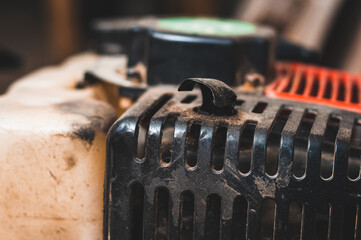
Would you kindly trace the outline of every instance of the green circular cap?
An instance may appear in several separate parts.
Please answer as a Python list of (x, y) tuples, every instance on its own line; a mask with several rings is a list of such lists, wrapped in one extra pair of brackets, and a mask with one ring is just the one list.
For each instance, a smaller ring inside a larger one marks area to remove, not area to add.
[(250, 34), (256, 32), (256, 26), (252, 24), (245, 22), (237, 20), (222, 19), (210, 18), (202, 18), (180, 17), (174, 18), (163, 18), (158, 21), (158, 27), (169, 30), (178, 32), (194, 34), (213, 35), (223, 35), (221, 36), (230, 35), (235, 35)]

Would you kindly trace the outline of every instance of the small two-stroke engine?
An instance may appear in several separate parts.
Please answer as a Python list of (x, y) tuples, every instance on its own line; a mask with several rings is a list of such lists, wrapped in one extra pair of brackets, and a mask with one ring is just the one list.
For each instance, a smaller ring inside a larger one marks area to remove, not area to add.
[(279, 40), (272, 29), (240, 21), (205, 18), (148, 18), (98, 21), (95, 25), (98, 55), (86, 55), (75, 57), (58, 67), (46, 68), (24, 78), (11, 86), (10, 90), (0, 98), (0, 173), (0, 233), (2, 239), (173, 239), (344, 239), (361, 239), (360, 215), (361, 199), (360, 172), (361, 152), (361, 76), (311, 65), (317, 58), (317, 52), (285, 40)]
[[(104, 224), (104, 238), (117, 239), (361, 239), (361, 231), (358, 220), (360, 216), (361, 110), (361, 77), (347, 73), (319, 67), (307, 64), (307, 49), (288, 43), (287, 47), (276, 47), (275, 33), (270, 29), (239, 21), (202, 18), (147, 18), (99, 22), (96, 26), (99, 38), (98, 51), (110, 54), (122, 52), (128, 55), (128, 80), (117, 81), (120, 96), (134, 98), (140, 97), (113, 126), (108, 132)], [(108, 81), (106, 73), (94, 68), (86, 73), (87, 82)], [(276, 60), (274, 56), (278, 51), (288, 51), (288, 59)], [(294, 62), (293, 59), (302, 59), (304, 53), (304, 63)]]

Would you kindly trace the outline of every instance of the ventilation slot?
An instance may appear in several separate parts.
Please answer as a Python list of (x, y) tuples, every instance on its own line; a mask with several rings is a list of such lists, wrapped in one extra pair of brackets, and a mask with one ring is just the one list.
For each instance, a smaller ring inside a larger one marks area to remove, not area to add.
[(311, 110), (306, 110), (303, 116), (295, 137), (294, 155), (293, 170), (293, 174), (296, 178), (300, 178), (303, 177), (306, 171), (307, 156), (308, 140), (312, 126), (313, 126), (316, 116), (316, 112)]
[(175, 125), (177, 118), (177, 116), (171, 116), (169, 117), (168, 117), (163, 126), (162, 130), (161, 149), (161, 155), (160, 159), (162, 164), (165, 165), (169, 164), (171, 162), (172, 154), (172, 150), (174, 135)]
[(287, 80), (287, 85), (283, 90), (283, 92), (288, 93), (291, 89), (293, 81), (292, 81), (294, 78), (295, 74), (293, 70), (290, 70), (289, 78), (287, 78), (285, 77), (286, 82)]
[(333, 174), (334, 158), (334, 154), (335, 142), (336, 138), (339, 128), (340, 120), (338, 117), (334, 116), (331, 115), (328, 120), (327, 123), (326, 128), (322, 145), (321, 164), (321, 176), (323, 179), (327, 179), (331, 178)]
[(337, 96), (337, 100), (342, 101), (346, 100), (345, 99), (345, 83), (343, 81), (339, 81), (338, 92)]
[(197, 97), (196, 95), (190, 95), (186, 96), (182, 101), (181, 99), (181, 103), (186, 104), (192, 103)]
[(151, 118), (161, 109), (172, 96), (172, 95), (167, 94), (159, 98), (159, 100), (154, 103), (142, 116), (138, 124), (137, 129), (137, 136), (138, 134), (137, 140), (136, 153), (136, 157), (138, 160), (142, 160), (145, 156), (145, 145)]
[(180, 220), (180, 230), (179, 228), (180, 236), (180, 240), (190, 240), (194, 239), (194, 198), (193, 194), (189, 191), (186, 191), (181, 194)]
[(268, 104), (265, 102), (258, 102), (255, 107), (254, 107), (252, 111), (253, 113), (257, 113), (259, 114), (263, 113), (266, 108)]
[(348, 175), (349, 179), (353, 180), (357, 180), (360, 176), (361, 155), (361, 124), (360, 120), (355, 120), (352, 130), (350, 146), (348, 164)]
[(324, 95), (323, 97), (327, 99), (331, 99), (332, 89), (332, 84), (329, 78), (327, 78), (326, 86), (324, 91)]
[(351, 102), (357, 104), (359, 103), (359, 96), (360, 94), (359, 89), (356, 83), (354, 82), (352, 82), (351, 98)]
[(276, 210), (276, 203), (271, 199), (267, 199), (262, 202), (261, 215), (261, 239), (273, 239), (274, 223), (275, 216)]
[(219, 240), (220, 238), (220, 232), (221, 202), (221, 197), (216, 194), (212, 194), (207, 197), (206, 213), (205, 232), (205, 239), (210, 240)]
[(310, 90), (310, 96), (315, 97), (318, 95), (319, 89), (319, 83), (318, 79), (314, 80), (313, 81), (312, 86)]
[(319, 204), (319, 205), (316, 209), (316, 218), (315, 235), (318, 237), (315, 239), (329, 239), (330, 219), (330, 215), (331, 209), (329, 204), (327, 203), (322, 203), (324, 204)]
[(285, 239), (299, 240), (300, 238), (302, 224), (302, 220), (303, 208), (302, 204), (298, 202), (293, 202), (290, 204), (289, 211), (289, 216), (287, 225), (286, 230), (286, 237)]
[(169, 193), (167, 189), (165, 188), (160, 188), (156, 190), (155, 197), (155, 220), (156, 218), (155, 226), (154, 240), (168, 239), (169, 221), (168, 222), (169, 216)]
[(302, 75), (300, 79), (300, 81), (297, 87), (296, 94), (302, 95), (304, 93), (306, 85), (306, 78), (304, 72), (301, 73)]
[(342, 239), (345, 240), (352, 240), (356, 239), (356, 229), (357, 209), (358, 211), (357, 206), (355, 203), (348, 201), (350, 202), (346, 202), (344, 209), (343, 222), (343, 230)]
[(195, 124), (191, 124), (190, 128), (187, 133), (186, 142), (185, 160), (185, 164), (188, 169), (192, 169), (196, 167), (197, 163), (198, 143), (199, 142), (200, 130), (201, 126), (199, 124), (193, 123)]
[(239, 142), (238, 164), (237, 168), (242, 174), (246, 174), (250, 171), (251, 167), (251, 161), (252, 151), (253, 147), (254, 133), (257, 123), (258, 122), (251, 122), (249, 121), (244, 124), (244, 128), (241, 134)]
[(212, 150), (212, 166), (213, 170), (217, 171), (221, 171), (222, 170), (224, 165), (225, 147), (227, 135), (227, 127), (218, 127), (213, 137)]
[(143, 186), (139, 183), (134, 183), (131, 188), (130, 202), (131, 222), (131, 239), (134, 240), (142, 240), (143, 238), (143, 219), (144, 197), (144, 190)]
[(232, 238), (233, 240), (240, 239), (246, 239), (246, 229), (247, 221), (248, 203), (246, 199), (243, 197), (239, 196), (235, 198), (233, 206), (232, 225)]
[(265, 171), (268, 175), (273, 176), (277, 173), (278, 169), (278, 165), (279, 155), (280, 145), (281, 135), (284, 127), (290, 115), (292, 110), (289, 108), (281, 108), (277, 115), (270, 132), (267, 141), (267, 151), (265, 167)]

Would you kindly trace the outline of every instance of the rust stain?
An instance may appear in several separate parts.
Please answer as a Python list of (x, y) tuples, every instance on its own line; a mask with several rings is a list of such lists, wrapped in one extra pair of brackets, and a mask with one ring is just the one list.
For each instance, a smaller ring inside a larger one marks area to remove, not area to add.
[(66, 161), (67, 166), (66, 170), (70, 170), (75, 167), (76, 163), (75, 159), (71, 156), (67, 158), (65, 158), (65, 163)]

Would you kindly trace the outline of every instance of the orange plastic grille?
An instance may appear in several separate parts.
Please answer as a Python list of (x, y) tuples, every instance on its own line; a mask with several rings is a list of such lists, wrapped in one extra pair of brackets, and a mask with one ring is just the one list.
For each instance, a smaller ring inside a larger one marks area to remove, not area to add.
[(277, 73), (275, 81), (266, 87), (265, 91), (265, 95), (269, 97), (279, 98), (312, 103), (322, 104), (360, 113), (361, 113), (361, 75), (357, 75), (335, 70), (309, 65), (298, 63), (276, 63), (276, 70)]

